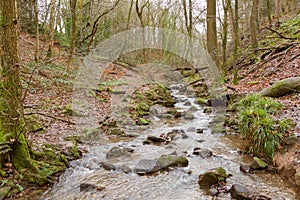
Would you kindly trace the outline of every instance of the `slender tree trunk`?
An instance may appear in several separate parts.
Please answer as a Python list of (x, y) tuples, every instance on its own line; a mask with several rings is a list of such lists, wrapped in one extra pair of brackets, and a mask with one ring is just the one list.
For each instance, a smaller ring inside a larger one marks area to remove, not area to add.
[(228, 30), (228, 9), (229, 5), (228, 0), (222, 0), (223, 9), (224, 13), (223, 28), (222, 46), (222, 69), (225, 76), (227, 72), (227, 54), (226, 56), (227, 48)]
[(127, 21), (126, 30), (129, 30), (131, 16), (133, 4), (134, 2), (134, 0), (131, 0), (130, 6), (128, 14)]
[[(258, 8), (259, 0), (253, 0), (252, 8), (251, 13), (250, 20), (250, 24), (251, 40), (252, 48), (255, 50), (257, 47), (258, 46), (257, 41), (257, 18)], [(256, 53), (256, 51), (253, 52)]]
[(271, 5), (270, 0), (266, 0), (267, 14), (269, 26), (272, 22), (271, 11)]
[(207, 3), (207, 36), (207, 47), (208, 51), (212, 58), (216, 63), (218, 67), (220, 67), (219, 63), (218, 52), (217, 39), (216, 20), (216, 0), (208, 0)]
[(275, 27), (278, 28), (279, 28), (279, 24), (280, 25), (279, 23), (280, 15), (280, 8), (281, 10), (280, 5), (280, 0), (275, 0)]
[(227, 0), (229, 13), (230, 15), (230, 22), (232, 35), (233, 41), (233, 58), (232, 62), (233, 68), (233, 83), (236, 84), (237, 84), (238, 80), (238, 68), (236, 64), (237, 60), (237, 56), (238, 38), (238, 0), (235, 0), (235, 11), (233, 11), (231, 3), (231, 0)]
[(35, 62), (39, 62), (39, 54), (40, 56), (39, 48), (39, 27), (38, 12), (38, 2), (37, 0), (33, 0), (33, 4), (35, 19), (35, 34), (36, 38), (35, 43), (36, 41), (35, 48)]
[(77, 26), (77, 21), (76, 8), (77, 0), (70, 0), (70, 4), (72, 19), (72, 33), (70, 49), (69, 59), (68, 61), (67, 72), (70, 73), (72, 69), (71, 68), (73, 61), (73, 56), (75, 49), (76, 38)]
[(48, 43), (49, 41), (47, 55), (48, 58), (52, 58), (53, 54), (54, 38), (54, 30), (55, 26), (54, 28), (55, 22), (55, 8), (56, 0), (51, 0), (50, 3), (50, 13), (49, 30), (49, 34)]

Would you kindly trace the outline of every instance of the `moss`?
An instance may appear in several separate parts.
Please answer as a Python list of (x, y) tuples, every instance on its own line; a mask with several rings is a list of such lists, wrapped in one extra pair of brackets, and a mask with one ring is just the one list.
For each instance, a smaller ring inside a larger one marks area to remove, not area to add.
[(151, 123), (149, 121), (143, 118), (139, 118), (138, 124), (143, 125), (148, 125)]
[(7, 175), (7, 173), (1, 169), (0, 170), (0, 176), (2, 177), (6, 177)]

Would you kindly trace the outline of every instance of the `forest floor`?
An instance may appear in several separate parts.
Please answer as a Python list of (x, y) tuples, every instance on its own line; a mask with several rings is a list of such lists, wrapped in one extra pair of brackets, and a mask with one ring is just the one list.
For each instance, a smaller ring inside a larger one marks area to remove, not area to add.
[[(74, 140), (69, 138), (80, 135), (76, 127), (70, 112), (70, 108), (72, 105), (72, 92), (75, 74), (66, 74), (67, 52), (56, 44), (54, 56), (51, 60), (47, 60), (45, 55), (41, 55), (44, 59), (37, 65), (32, 62), (34, 59), (34, 49), (35, 39), (28, 34), (22, 33), (20, 37), (21, 71), (22, 82), (26, 98), (24, 104), (26, 117), (37, 124), (27, 135), (28, 140), (35, 150), (39, 150), (44, 145), (52, 145), (57, 147), (62, 152), (74, 145)], [(257, 92), (277, 81), (286, 78), (300, 76), (300, 49), (299, 40), (286, 40), (277, 35), (282, 42), (270, 47), (270, 51), (264, 58), (258, 61), (250, 62), (242, 61), (239, 70), (239, 75), (240, 79), (237, 85), (230, 84), (232, 77), (228, 77), (228, 83), (226, 83), (228, 89), (228, 93), (248, 94)], [(300, 143), (299, 139), (294, 146), (288, 151), (282, 154), (277, 154), (275, 158), (275, 162), (281, 174), (289, 179), (294, 176), (296, 170), (300, 170)], [(292, 119), (297, 125), (290, 132), (300, 138), (300, 94), (296, 93), (281, 97), (276, 99), (284, 104), (284, 108), (282, 112), (283, 117)], [(103, 100), (97, 104), (97, 120), (102, 121), (109, 113), (111, 102), (109, 92), (104, 91), (100, 93)], [(107, 70), (114, 73), (108, 73), (108, 79), (114, 79), (124, 74), (124, 68), (117, 68)], [(26, 195), (43, 191), (45, 188), (28, 187), (19, 197), (26, 198)], [(89, 151), (89, 147), (76, 142), (79, 149), (84, 153)], [(40, 52), (46, 52), (47, 48), (47, 42), (42, 39)], [(75, 63), (74, 69), (78, 68), (81, 64), (81, 60), (77, 58)], [(288, 46), (279, 51), (279, 46)]]

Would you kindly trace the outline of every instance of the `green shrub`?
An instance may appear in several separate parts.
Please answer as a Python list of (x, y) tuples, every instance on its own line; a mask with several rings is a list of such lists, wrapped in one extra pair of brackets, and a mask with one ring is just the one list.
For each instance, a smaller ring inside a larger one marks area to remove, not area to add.
[(264, 97), (257, 95), (252, 94), (246, 97), (239, 102), (239, 110), (240, 110), (238, 119), (239, 121), (239, 129), (242, 136), (247, 141), (246, 146), (249, 153), (252, 153), (257, 156), (264, 156), (270, 160), (273, 160), (274, 152), (279, 149), (281, 145), (284, 138), (284, 135), (287, 131), (292, 125), (292, 121), (288, 119), (276, 119), (274, 115), (275, 115), (283, 108), (282, 104), (277, 101), (270, 98)]

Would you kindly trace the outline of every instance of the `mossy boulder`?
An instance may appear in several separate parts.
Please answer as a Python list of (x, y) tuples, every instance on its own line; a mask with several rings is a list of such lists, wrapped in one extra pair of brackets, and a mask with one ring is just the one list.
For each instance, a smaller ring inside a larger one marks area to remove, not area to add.
[(224, 183), (226, 182), (227, 174), (225, 169), (221, 167), (214, 169), (212, 169), (208, 171), (203, 174), (199, 175), (199, 178), (198, 183), (201, 189), (209, 189), (212, 185), (221, 184), (219, 183)]
[(162, 169), (173, 166), (187, 166), (188, 164), (188, 159), (182, 156), (172, 155), (162, 155), (157, 161), (157, 167), (161, 169)]

